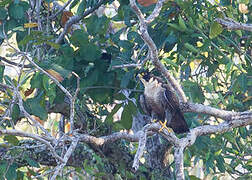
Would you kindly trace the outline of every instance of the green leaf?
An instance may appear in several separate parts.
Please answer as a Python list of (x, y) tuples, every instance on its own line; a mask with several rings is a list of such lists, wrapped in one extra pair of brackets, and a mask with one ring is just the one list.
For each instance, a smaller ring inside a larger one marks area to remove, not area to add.
[(5, 172), (8, 165), (8, 162), (3, 160), (1, 160), (0, 163), (0, 175), (3, 175)]
[(0, 7), (0, 20), (4, 20), (7, 16), (7, 10), (4, 8)]
[(49, 103), (52, 104), (53, 104), (54, 101), (56, 97), (56, 84), (50, 84), (49, 92), (48, 90), (46, 93), (46, 94), (49, 98)]
[(179, 31), (183, 31), (177, 24), (167, 23), (168, 25), (175, 29)]
[(170, 59), (168, 58), (163, 58), (162, 61), (165, 61), (166, 64), (169, 64), (177, 68), (179, 68), (179, 66)]
[[(77, 11), (77, 13), (80, 17), (84, 12), (84, 11), (86, 8), (86, 3), (87, 5), (86, 0), (82, 0), (82, 1), (79, 5)], [(73, 1), (72, 5), (74, 3)]]
[(36, 72), (36, 73), (32, 78), (30, 82), (31, 82), (31, 88), (42, 88), (43, 87), (42, 80), (43, 75), (39, 72)]
[(126, 40), (122, 40), (118, 42), (118, 45), (122, 48), (127, 50), (131, 50), (133, 48), (134, 44), (129, 41)]
[(87, 44), (81, 46), (79, 50), (80, 50), (80, 54), (82, 58), (89, 62), (93, 62), (99, 58), (101, 57), (101, 53), (100, 50), (95, 44), (91, 43), (87, 43)]
[(10, 17), (14, 17), (13, 18), (18, 20), (20, 19), (23, 19), (24, 17), (24, 11), (25, 13), (23, 6), (22, 6), (19, 4), (12, 3), (9, 7), (9, 9), (8, 7)]
[(75, 0), (71, 3), (70, 8), (70, 9), (74, 8), (80, 1), (81, 0)]
[(132, 126), (133, 116), (136, 112), (136, 108), (134, 104), (131, 102), (129, 102), (126, 106), (125, 104), (122, 114), (120, 124), (126, 129), (130, 129)]
[(171, 32), (165, 40), (165, 44), (164, 49), (165, 52), (168, 52), (172, 50), (176, 44), (177, 40), (177, 37), (172, 33)]
[(82, 78), (80, 83), (80, 87), (83, 88), (94, 85), (98, 80), (99, 76), (99, 71), (96, 69), (90, 72), (88, 72), (87, 77)]
[(225, 162), (223, 157), (221, 156), (217, 156), (216, 158), (217, 164), (216, 164), (220, 172), (224, 173), (225, 171), (225, 165), (224, 167)]
[(78, 46), (79, 48), (79, 46), (84, 45), (88, 43), (88, 35), (85, 31), (81, 30), (75, 30), (72, 36), (71, 37), (71, 42), (74, 46)]
[(113, 120), (113, 117), (115, 113), (117, 113), (118, 110), (122, 107), (122, 103), (120, 104), (116, 104), (112, 111), (111, 110), (110, 114), (108, 114), (105, 120), (105, 124), (106, 123), (112, 124)]
[(193, 101), (199, 103), (203, 103), (205, 99), (205, 97), (201, 88), (197, 83), (187, 80), (188, 81), (184, 81), (183, 83), (184, 89), (186, 93), (187, 94), (190, 96)]
[(5, 66), (0, 65), (0, 83), (3, 83), (3, 79)]
[(242, 73), (242, 74), (238, 76), (238, 82), (240, 87), (243, 92), (245, 92), (247, 89), (247, 80), (248, 82), (246, 74)]
[(65, 78), (69, 77), (71, 75), (71, 71), (66, 69), (63, 67), (57, 64), (52, 64), (51, 67), (51, 69), (55, 70), (57, 72)]
[(240, 30), (236, 30), (235, 33), (240, 37), (242, 37), (242, 31)]
[(209, 35), (210, 39), (212, 39), (216, 37), (220, 34), (221, 34), (223, 30), (222, 26), (218, 23), (217, 22), (213, 22), (210, 28), (210, 32)]
[(2, 6), (3, 7), (12, 2), (12, 0), (4, 0), (0, 2), (0, 6)]
[(43, 92), (41, 92), (37, 97), (28, 99), (25, 101), (25, 105), (29, 108), (27, 110), (32, 114), (39, 117), (42, 120), (46, 120), (48, 115), (47, 111), (46, 111), (45, 107), (42, 106), (40, 101), (41, 101), (43, 94)]
[(43, 75), (42, 80), (43, 86), (46, 91), (49, 91), (49, 77), (47, 75)]
[(99, 18), (99, 17), (95, 15), (93, 16), (92, 16), (86, 20), (86, 24), (88, 33), (92, 35), (97, 37), (98, 34), (103, 35), (107, 33), (108, 23), (109, 22), (107, 18), (104, 16), (103, 16)]
[(44, 37), (43, 32), (39, 31), (31, 31), (31, 33), (30, 34), (25, 36), (19, 43), (20, 46), (24, 46), (25, 45), (31, 41), (33, 41), (33, 43), (38, 45), (43, 43), (51, 39), (51, 37), (45, 36)]
[(187, 28), (185, 23), (181, 16), (179, 16), (179, 26), (183, 32), (184, 31), (187, 29)]
[(54, 48), (55, 49), (59, 49), (60, 47), (60, 45), (56, 43), (50, 41), (46, 41), (45, 43), (50, 46)]
[(134, 76), (134, 71), (128, 71), (130, 72), (126, 72), (123, 77), (121, 81), (120, 87), (122, 88), (126, 88), (128, 85), (130, 81)]
[(5, 137), (4, 135), (4, 140), (13, 145), (16, 146), (19, 144), (19, 141), (16, 136), (12, 135), (6, 135)]
[(18, 105), (19, 104), (14, 104), (12, 110), (12, 114), (11, 115), (12, 119), (16, 125), (16, 123), (20, 115), (20, 109)]
[(38, 162), (35, 161), (27, 156), (26, 155), (24, 159), (28, 162), (27, 163), (30, 165), (28, 166), (39, 168), (40, 167), (38, 163)]
[(189, 176), (190, 180), (201, 180), (201, 179), (193, 175), (191, 175)]
[(200, 51), (192, 45), (188, 43), (185, 43), (184, 46), (189, 50), (192, 52), (197, 53)]
[(18, 167), (16, 163), (14, 163), (10, 165), (6, 174), (6, 176), (5, 174), (6, 179), (11, 180), (16, 180), (17, 178), (17, 169)]

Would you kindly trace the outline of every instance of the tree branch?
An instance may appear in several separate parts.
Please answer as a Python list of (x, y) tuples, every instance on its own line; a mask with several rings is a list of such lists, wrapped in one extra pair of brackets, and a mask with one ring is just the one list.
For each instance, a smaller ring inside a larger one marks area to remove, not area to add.
[[(135, 0), (130, 0), (130, 3), (131, 7), (135, 12), (139, 20), (140, 28), (140, 34), (142, 38), (147, 45), (149, 49), (149, 52), (150, 58), (157, 69), (162, 73), (169, 83), (168, 84), (170, 87), (170, 89), (174, 89), (178, 95), (180, 101), (183, 102), (187, 102), (187, 99), (184, 92), (179, 84), (175, 79), (174, 77), (170, 75), (170, 74), (163, 64), (159, 61), (158, 56), (158, 51), (156, 46), (154, 42), (150, 36), (147, 30), (147, 25), (144, 16), (136, 4)], [(159, 14), (162, 7), (162, 5), (164, 1), (162, 0), (160, 0), (157, 4), (158, 7), (154, 9), (156, 9), (157, 10), (153, 12), (148, 21), (153, 21), (155, 17), (157, 17)]]
[(226, 28), (230, 30), (243, 30), (252, 32), (252, 24), (246, 24), (237, 22), (230, 18), (227, 18), (227, 17), (223, 19), (219, 18), (217, 18), (214, 20)]
[(103, 4), (109, 0), (100, 0), (94, 7), (86, 11), (80, 16), (77, 15), (75, 16), (70, 17), (68, 21), (66, 23), (63, 30), (59, 36), (56, 40), (55, 43), (59, 43), (64, 37), (64, 36), (67, 32), (69, 27), (70, 27), (74, 24), (78, 22), (83, 18), (87, 16), (92, 13), (97, 9)]

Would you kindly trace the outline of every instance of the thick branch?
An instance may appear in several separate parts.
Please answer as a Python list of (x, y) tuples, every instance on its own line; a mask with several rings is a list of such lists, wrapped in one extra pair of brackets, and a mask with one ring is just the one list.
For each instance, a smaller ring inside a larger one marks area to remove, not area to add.
[(180, 106), (183, 112), (192, 112), (206, 114), (210, 115), (226, 120), (231, 120), (232, 116), (238, 115), (237, 114), (237, 112), (229, 111), (218, 109), (213, 107), (200, 104), (188, 102), (186, 103), (181, 103), (181, 105)]
[(175, 146), (174, 153), (175, 169), (176, 179), (179, 180), (184, 180), (184, 155), (183, 150), (184, 152), (184, 147), (179, 146)]
[[(137, 6), (135, 0), (130, 0), (130, 4), (132, 8), (135, 12), (140, 22), (140, 34), (142, 38), (147, 45), (149, 49), (149, 52), (150, 58), (155, 66), (164, 76), (167, 80), (171, 86), (176, 92), (177, 93), (180, 100), (181, 101), (183, 102), (187, 102), (187, 99), (184, 92), (179, 84), (171, 74), (170, 76), (170, 74), (163, 64), (159, 61), (158, 56), (158, 51), (156, 46), (154, 42), (150, 36), (147, 30), (147, 25), (144, 16), (140, 10)], [(148, 21), (153, 21), (155, 17), (157, 17), (159, 14), (162, 7), (162, 5), (164, 1), (162, 0), (161, 1), (157, 3), (157, 6), (156, 11), (153, 12)]]

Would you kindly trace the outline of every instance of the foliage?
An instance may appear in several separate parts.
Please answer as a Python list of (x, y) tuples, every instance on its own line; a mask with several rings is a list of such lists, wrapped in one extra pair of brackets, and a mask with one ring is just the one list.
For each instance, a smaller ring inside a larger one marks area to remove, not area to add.
[[(53, 16), (53, 10), (48, 3), (55, 1), (44, 1), (40, 9), (41, 28), (37, 26), (38, 19), (35, 10), (32, 15), (33, 22), (29, 21), (27, 12), (32, 7), (29, 0), (2, 0), (0, 4), (0, 43), (4, 45), (5, 34), (9, 40), (14, 34), (19, 50), (28, 52), (34, 61), (43, 69), (54, 77), (73, 94), (77, 88), (76, 77), (70, 72), (75, 72), (80, 78), (80, 90), (76, 103), (84, 109), (87, 119), (87, 126), (85, 130), (97, 136), (108, 134), (112, 132), (131, 128), (133, 115), (140, 110), (135, 100), (138, 100), (139, 90), (143, 88), (135, 77), (141, 69), (135, 67), (123, 68), (113, 68), (117, 65), (137, 63), (135, 59), (143, 61), (147, 55), (147, 48), (138, 33), (137, 17), (130, 8), (128, 1), (119, 0), (120, 5), (115, 16), (104, 14), (93, 13), (89, 16), (82, 18), (78, 27), (71, 26), (65, 37), (59, 43), (55, 43), (62, 28), (61, 19), (62, 13), (55, 19), (47, 20), (47, 16)], [(252, 23), (251, 8), (252, 4), (247, 1), (233, 1), (221, 0), (219, 4), (212, 4), (205, 0), (194, 1), (190, 0), (186, 1), (176, 0), (165, 3), (159, 17), (149, 25), (148, 30), (159, 50), (159, 58), (174, 76), (179, 78), (188, 99), (196, 103), (201, 103), (228, 110), (243, 111), (250, 109), (252, 102), (252, 83), (251, 34), (243, 30), (231, 31), (223, 29), (221, 25), (213, 20), (224, 15), (242, 23)], [(246, 160), (251, 152), (251, 128), (243, 127), (221, 134), (199, 137), (194, 145), (185, 151), (185, 166), (190, 167), (195, 165), (202, 159), (205, 174), (215, 174), (217, 178), (225, 173), (245, 179), (249, 175), (241, 173), (236, 167), (241, 167), (251, 173), (251, 160)], [(0, 66), (0, 82), (11, 85), (21, 82), (20, 91), (22, 95), (25, 109), (31, 114), (37, 116), (41, 121), (46, 121), (49, 115), (48, 104), (52, 107), (64, 102), (64, 96), (61, 90), (46, 75), (32, 67), (26, 68), (34, 71), (23, 71), (20, 79), (3, 73), (6, 66)], [(0, 174), (9, 179), (28, 177), (33, 171), (28, 169), (22, 170), (15, 164), (10, 164), (5, 161), (0, 161)], [(97, 162), (91, 166), (84, 165), (84, 169), (89, 175), (104, 176), (107, 172), (104, 163), (108, 160), (97, 153), (93, 155)], [(218, 119), (211, 119), (207, 116), (187, 112), (186, 119), (191, 128), (204, 124), (213, 124), (221, 121)], [(75, 0), (70, 3), (70, 10), (73, 15), (79, 15), (96, 5), (96, 1), (90, 0)], [(11, 120), (0, 120), (0, 126), (4, 129), (9, 128), (17, 123), (23, 116), (20, 112), (19, 106), (15, 104), (11, 109)], [(1, 94), (1, 116), (9, 108), (15, 95), (10, 91)], [(119, 165), (113, 176), (119, 178), (140, 178), (135, 174), (123, 170), (123, 165)], [(7, 142), (16, 147), (19, 140), (13, 136), (5, 136), (1, 141)], [(121, 121), (113, 122), (112, 116), (122, 107)], [(140, 8), (148, 16), (156, 5)], [(151, 63), (147, 62), (144, 68), (151, 70), (156, 74), (161, 75), (153, 67)], [(241, 3), (245, 4), (249, 10), (247, 14), (238, 9)], [(130, 146), (137, 146), (133, 143), (124, 144), (130, 153)], [(9, 51), (7, 55), (15, 58), (15, 53)], [(107, 105), (119, 102), (118, 104), (109, 109)], [(35, 162), (30, 161), (29, 165), (33, 167)], [(108, 6), (114, 1), (107, 1)], [(147, 171), (143, 165), (142, 172)]]

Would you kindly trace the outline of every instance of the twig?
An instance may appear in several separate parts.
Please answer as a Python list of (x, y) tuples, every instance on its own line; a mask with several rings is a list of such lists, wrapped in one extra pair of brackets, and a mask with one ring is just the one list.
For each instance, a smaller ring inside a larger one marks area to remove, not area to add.
[(18, 93), (18, 89), (15, 89), (15, 94), (16, 94), (18, 99), (18, 103), (20, 110), (24, 113), (25, 117), (26, 117), (31, 120), (34, 124), (34, 125), (38, 127), (44, 132), (47, 137), (54, 141), (56, 140), (53, 138), (52, 137), (48, 131), (37, 121), (26, 111), (23, 105), (22, 97), (21, 96), (19, 92)]
[(141, 158), (145, 149), (146, 144), (147, 140), (147, 132), (143, 130), (144, 131), (140, 131), (139, 134), (139, 139), (138, 148), (134, 158), (133, 164), (132, 168), (136, 171), (139, 167), (140, 158)]
[(57, 159), (62, 162), (64, 162), (64, 160), (60, 157), (58, 155), (55, 151), (51, 144), (49, 143), (47, 137), (45, 140), (44, 138), (39, 136), (35, 134), (32, 134), (21, 131), (15, 130), (1, 130), (0, 128), (0, 136), (5, 135), (11, 135), (23, 137), (28, 137), (39, 141), (46, 145), (48, 147), (55, 157)]
[(148, 18), (147, 17), (145, 22), (148, 24), (155, 20), (156, 17), (158, 17), (162, 8), (163, 4), (166, 0), (159, 0), (156, 4), (155, 8), (151, 14)]
[(61, 164), (56, 167), (55, 170), (54, 174), (53, 175), (50, 179), (52, 180), (56, 179), (56, 178), (60, 172), (64, 167), (68, 161), (68, 160), (76, 148), (77, 145), (79, 141), (79, 138), (77, 137), (75, 137), (72, 142), (70, 146), (64, 156), (64, 158)]
[(112, 69), (124, 68), (133, 67), (140, 67), (143, 65), (141, 64), (124, 64), (122, 65), (116, 65), (112, 66)]
[(78, 93), (80, 89), (80, 77), (74, 72), (71, 73), (77, 78), (77, 87), (74, 95), (71, 100), (70, 107), (70, 132), (68, 133), (72, 134), (74, 129), (74, 120), (75, 110), (74, 105), (75, 107), (75, 101), (77, 97)]
[[(23, 66), (22, 65), (18, 63), (16, 63), (7, 59), (4, 57), (0, 56), (0, 60), (9, 64), (19, 67)], [(32, 66), (30, 65), (24, 65), (24, 68), (32, 68)]]
[[(61, 7), (60, 8), (57, 12), (47, 18), (50, 20), (55, 19), (68, 5), (73, 1), (71, 0), (69, 0)], [(58, 2), (54, 2), (52, 3), (56, 3)], [(58, 6), (60, 6), (59, 4)]]
[(87, 16), (92, 13), (97, 9), (104, 3), (109, 0), (100, 0), (94, 7), (86, 11), (80, 16), (74, 16), (70, 17), (68, 21), (66, 23), (63, 30), (59, 36), (56, 40), (55, 43), (59, 43), (64, 37), (64, 36), (67, 32), (69, 27), (70, 27), (74, 24), (78, 22), (83, 18)]

